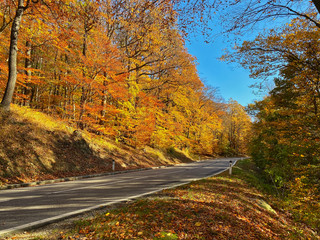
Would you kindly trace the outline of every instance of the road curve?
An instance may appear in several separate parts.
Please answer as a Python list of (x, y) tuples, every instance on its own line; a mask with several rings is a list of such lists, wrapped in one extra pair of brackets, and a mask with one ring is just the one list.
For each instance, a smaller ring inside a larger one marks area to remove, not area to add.
[(170, 188), (191, 182), (192, 181), (215, 175), (226, 170), (229, 166), (230, 159), (234, 163), (240, 158), (224, 158), (179, 165), (171, 167), (134, 172), (116, 175), (111, 175), (73, 181), (45, 185), (33, 187), (4, 190), (0, 190), (0, 237), (17, 232), (45, 225), (56, 221), (119, 202), (125, 201), (160, 191), (163, 189)]

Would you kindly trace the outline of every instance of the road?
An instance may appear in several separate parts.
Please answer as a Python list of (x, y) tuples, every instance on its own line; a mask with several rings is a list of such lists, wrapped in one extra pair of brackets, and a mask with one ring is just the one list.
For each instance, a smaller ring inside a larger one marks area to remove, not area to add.
[(156, 192), (166, 188), (169, 188), (180, 185), (199, 179), (217, 174), (228, 168), (230, 159), (234, 162), (240, 158), (226, 158), (224, 159), (209, 160), (187, 164), (183, 164), (171, 167), (104, 176), (67, 182), (57, 183), (33, 187), (3, 190), (0, 191), (0, 237), (12, 233), (40, 226), (82, 213), (88, 211), (103, 207), (115, 203), (132, 199)]

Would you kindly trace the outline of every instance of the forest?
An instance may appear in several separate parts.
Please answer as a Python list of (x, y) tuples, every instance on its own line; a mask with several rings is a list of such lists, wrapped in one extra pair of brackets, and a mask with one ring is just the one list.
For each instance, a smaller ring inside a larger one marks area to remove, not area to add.
[[(320, 178), (320, 116), (319, 112), (320, 96), (320, 73), (319, 69), (320, 55), (319, 43), (320, 30), (318, 22), (318, 13), (311, 3), (305, 13), (295, 13), (291, 19), (270, 29), (266, 29), (258, 34), (253, 40), (246, 40), (233, 51), (226, 54), (222, 58), (227, 61), (239, 63), (243, 67), (250, 70), (251, 77), (272, 84), (271, 89), (263, 99), (247, 106), (247, 110), (255, 119), (253, 126), (250, 147), (250, 153), (257, 166), (262, 170), (262, 176), (275, 187), (276, 195), (287, 199), (291, 210), (298, 219), (308, 221), (319, 228)], [(288, 17), (291, 13), (284, 12)]]
[(0, 30), (1, 45), (0, 54), (0, 96), (4, 95), (9, 74), (8, 59), (12, 39), (11, 24), (15, 21), (19, 8), (23, 10), (17, 42), (17, 80), (12, 103), (39, 110), (64, 120), (74, 126), (138, 148), (146, 145), (163, 149), (174, 147), (205, 155), (233, 155), (246, 153), (246, 139), (249, 134), (251, 121), (242, 106), (232, 99), (228, 102), (221, 101), (215, 88), (204, 85), (198, 75), (196, 68), (196, 59), (189, 54), (185, 46), (184, 34), (177, 26), (177, 14), (170, 3), (166, 1), (100, 1), (18, 1), (22, 5), (15, 6), (13, 1), (1, 1), (0, 10), (1, 25)]

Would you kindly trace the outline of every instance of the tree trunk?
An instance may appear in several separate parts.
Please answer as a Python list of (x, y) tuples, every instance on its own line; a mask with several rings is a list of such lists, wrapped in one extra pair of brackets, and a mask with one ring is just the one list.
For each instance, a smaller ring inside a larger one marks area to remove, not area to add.
[[(3, 109), (8, 110), (10, 109), (10, 104), (11, 104), (14, 91), (16, 83), (17, 75), (17, 51), (18, 35), (21, 22), (22, 16), (26, 8), (24, 5), (24, 0), (19, 0), (18, 3), (18, 7), (16, 11), (16, 14), (13, 21), (11, 30), (10, 43), (9, 55), (8, 66), (9, 71), (8, 80), (4, 95), (2, 101), (0, 105)], [(29, 0), (26, 4), (28, 5)]]
[(31, 86), (30, 81), (31, 83), (31, 71), (30, 69), (32, 66), (31, 56), (32, 46), (30, 41), (26, 41), (26, 46), (27, 50), (26, 51), (25, 65), (26, 71), (25, 69), (26, 81), (24, 89), (24, 102), (23, 104), (24, 106), (29, 105), (30, 107), (30, 97), (29, 99), (29, 103), (27, 103), (27, 101), (26, 96), (30, 94), (30, 90)]
[[(87, 96), (85, 86), (82, 86), (82, 94), (80, 100), (80, 108), (79, 121), (78, 125), (80, 129), (84, 129), (84, 124), (82, 120), (83, 116), (85, 112), (85, 107), (87, 100)], [(86, 58), (87, 44), (87, 40), (88, 34), (86, 22), (85, 22), (84, 26), (84, 30), (83, 43), (82, 55)], [(84, 63), (83, 70), (83, 78), (84, 80), (86, 76), (85, 71), (85, 65)], [(85, 82), (83, 79), (83, 84), (85, 84)]]
[[(106, 88), (107, 84), (106, 80), (104, 80), (103, 83), (104, 89), (103, 87), (102, 94), (101, 104), (102, 108), (101, 112), (101, 116), (103, 119), (106, 115), (106, 111), (107, 97), (107, 92)], [(106, 72), (105, 74), (104, 72), (104, 76), (106, 79), (107, 75)]]

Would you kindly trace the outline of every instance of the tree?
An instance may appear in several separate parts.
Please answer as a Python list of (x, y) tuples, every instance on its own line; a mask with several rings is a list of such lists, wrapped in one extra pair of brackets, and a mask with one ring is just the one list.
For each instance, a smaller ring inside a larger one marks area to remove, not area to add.
[(230, 99), (226, 107), (227, 107), (226, 112), (223, 118), (223, 130), (222, 134), (225, 135), (225, 154), (230, 155), (247, 154), (247, 143), (251, 136), (251, 120), (246, 112), (244, 107), (234, 100)]
[[(8, 79), (4, 95), (0, 105), (4, 110), (9, 110), (17, 80), (17, 65), (18, 43), (18, 38), (20, 27), (24, 13), (29, 9), (35, 10), (42, 4), (48, 8), (51, 12), (55, 12), (52, 10), (54, 9), (53, 4), (44, 2), (46, 1), (34, 0), (18, 0), (12, 4), (16, 7), (15, 16), (11, 19), (7, 20), (6, 7), (1, 14), (3, 17), (3, 26), (7, 26), (11, 21), (12, 23), (11, 27), (10, 42), (8, 62)], [(60, 3), (57, 3), (57, 5), (64, 5)], [(6, 6), (9, 7), (14, 7), (12, 6)]]
[[(3, 109), (8, 110), (9, 110), (13, 95), (14, 90), (15, 88), (17, 76), (17, 54), (18, 36), (22, 17), (25, 11), (29, 6), (30, 4), (30, 0), (27, 0), (26, 5), (24, 0), (18, 0), (16, 12), (12, 22), (11, 32), (10, 39), (10, 45), (9, 52), (8, 67), (9, 69), (8, 80), (5, 92), (2, 100), (0, 105)], [(34, 0), (36, 1), (32, 1), (33, 3), (37, 3), (38, 1)]]
[[(223, 130), (222, 119), (225, 113), (224, 104), (216, 100), (216, 92), (204, 86), (199, 77), (196, 68), (196, 60), (186, 50), (184, 38), (178, 28), (177, 16), (171, 1), (150, 1), (144, 0), (116, 1), (42, 1), (38, 3), (30, 2), (21, 22), (22, 27), (19, 32), (19, 40), (17, 44), (20, 56), (17, 60), (18, 75), (13, 103), (29, 106), (63, 119), (75, 126), (83, 128), (92, 133), (99, 134), (138, 148), (148, 145), (165, 149), (176, 148), (185, 148), (199, 154), (219, 154), (223, 152), (221, 136)], [(0, 59), (3, 64), (6, 60), (7, 46), (3, 43), (0, 47)], [(10, 38), (7, 27), (0, 35), (1, 40), (6, 43)], [(5, 83), (6, 68), (1, 64), (1, 85)]]
[(238, 48), (237, 52), (233, 54), (224, 56), (230, 61), (239, 62), (245, 68), (251, 70), (251, 77), (262, 79), (267, 79), (280, 73), (291, 81), (300, 92), (304, 92), (304, 96), (309, 99), (307, 101), (312, 103), (314, 115), (317, 115), (319, 111), (320, 93), (319, 84), (320, 74), (318, 66), (319, 60), (319, 40), (320, 32), (319, 28), (311, 25), (307, 20), (295, 19), (288, 24), (278, 30), (272, 29), (264, 34), (260, 34), (255, 40), (243, 42), (242, 46)]
[(218, 18), (220, 18), (218, 25), (223, 27), (221, 32), (227, 36), (234, 32), (237, 38), (241, 33), (252, 32), (253, 28), (258, 29), (257, 25), (264, 23), (266, 25), (271, 23), (272, 25), (280, 19), (291, 19), (297, 17), (307, 20), (314, 24), (315, 26), (320, 27), (320, 22), (317, 14), (311, 13), (314, 12), (320, 13), (320, 5), (318, 0), (307, 1), (301, 0), (294, 1), (290, 0), (264, 0), (260, 1), (238, 0), (229, 0), (225, 1), (217, 0), (205, 0), (201, 1), (195, 0), (172, 0), (174, 8), (173, 9), (178, 13), (180, 30), (185, 33), (185, 36), (200, 29), (203, 35), (211, 36), (213, 30), (212, 27), (212, 22), (217, 22)]
[(317, 14), (310, 13), (311, 9), (315, 10), (314, 7), (320, 13), (319, 3), (317, 0), (313, 0), (312, 3), (304, 1), (276, 0), (266, 0), (262, 1), (237, 1), (233, 2), (227, 1), (222, 4), (224, 5), (228, 5), (232, 8), (237, 8), (236, 12), (232, 12), (228, 17), (233, 15), (234, 19), (231, 21), (235, 22), (229, 30), (245, 28), (250, 28), (256, 24), (260, 22), (267, 21), (273, 21), (278, 18), (291, 18), (298, 17), (305, 20), (312, 22), (315, 26), (320, 27), (319, 22), (317, 18)]
[[(302, 205), (317, 209), (319, 200), (319, 169), (320, 165), (319, 156), (320, 143), (319, 126), (320, 120), (319, 107), (320, 100), (319, 93), (319, 29), (307, 20), (297, 18), (278, 30), (271, 30), (258, 36), (255, 40), (245, 42), (234, 57), (244, 66), (249, 68), (254, 77), (263, 78), (278, 75), (274, 80), (274, 87), (265, 99), (249, 106), (249, 110), (255, 113), (255, 122), (253, 126), (254, 136), (251, 143), (251, 154), (254, 160), (259, 167), (277, 188), (278, 194), (288, 195), (295, 200), (291, 202), (296, 207)], [(314, 221), (313, 216), (303, 216), (300, 211), (294, 210), (299, 216)]]
[(0, 34), (8, 27), (13, 20), (12, 12), (13, 8), (12, 2), (7, 0), (0, 2), (0, 17), (1, 21), (0, 26)]

